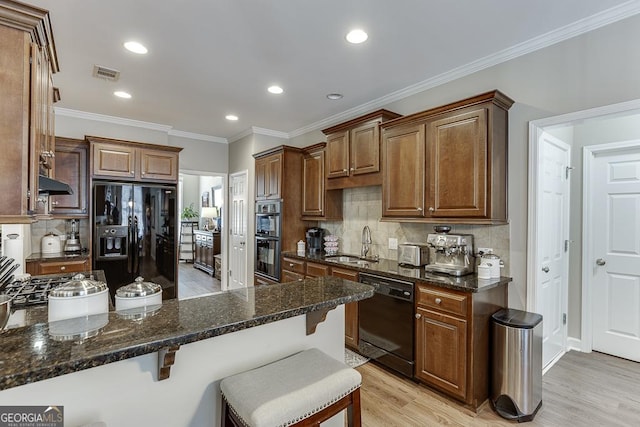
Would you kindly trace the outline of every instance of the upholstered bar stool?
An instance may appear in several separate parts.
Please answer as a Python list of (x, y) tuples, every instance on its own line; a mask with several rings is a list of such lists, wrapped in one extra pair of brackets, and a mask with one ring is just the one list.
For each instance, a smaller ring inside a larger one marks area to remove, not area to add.
[(343, 410), (347, 409), (349, 426), (361, 426), (360, 401), (361, 375), (354, 369), (316, 349), (309, 349), (273, 363), (228, 377), (222, 380), (220, 386), (223, 397), (222, 418), (222, 426), (276, 427), (281, 426), (316, 426)]

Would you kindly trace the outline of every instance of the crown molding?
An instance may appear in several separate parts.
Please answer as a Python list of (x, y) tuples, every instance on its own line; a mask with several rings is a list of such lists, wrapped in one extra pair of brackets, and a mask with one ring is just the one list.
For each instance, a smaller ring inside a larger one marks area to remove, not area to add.
[(257, 127), (254, 126), (250, 128), (254, 134), (256, 134), (275, 137), (279, 138), (288, 139), (290, 138), (290, 134), (286, 132), (278, 131), (265, 128)]
[(213, 136), (202, 134), (183, 131), (172, 129), (171, 128), (168, 132), (169, 135), (172, 136), (184, 138), (209, 142), (213, 142), (218, 143), (227, 144), (229, 143), (228, 139), (220, 137)]
[(631, 0), (617, 6), (572, 23), (508, 48), (453, 69), (371, 101), (295, 130), (289, 133), (290, 138), (296, 137), (312, 131), (319, 130), (350, 119), (387, 105), (391, 103), (466, 76), (490, 67), (575, 37), (640, 13), (640, 0)]
[(110, 123), (120, 125), (135, 127), (164, 132), (168, 133), (172, 128), (171, 126), (154, 123), (106, 115), (75, 110), (58, 107), (54, 107), (55, 113), (57, 115), (88, 120)]

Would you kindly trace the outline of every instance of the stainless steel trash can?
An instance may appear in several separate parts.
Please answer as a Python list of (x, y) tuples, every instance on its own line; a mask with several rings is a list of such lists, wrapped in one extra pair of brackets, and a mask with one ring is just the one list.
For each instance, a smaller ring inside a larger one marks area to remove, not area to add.
[(520, 422), (532, 420), (542, 404), (542, 318), (540, 314), (511, 309), (503, 309), (492, 315), (492, 351), (493, 363), (491, 397), (491, 401), (494, 408), (502, 417)]

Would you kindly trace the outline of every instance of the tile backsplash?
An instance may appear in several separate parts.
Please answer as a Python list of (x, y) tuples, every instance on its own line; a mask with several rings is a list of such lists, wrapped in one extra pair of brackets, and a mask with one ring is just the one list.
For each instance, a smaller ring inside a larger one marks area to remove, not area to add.
[[(42, 220), (32, 224), (31, 227), (31, 235), (32, 253), (40, 253), (41, 241), (42, 237), (50, 232), (52, 232), (58, 235), (66, 235), (66, 220), (54, 219), (52, 220)], [(87, 248), (89, 243), (89, 219), (80, 219), (78, 228), (80, 236), (80, 241), (83, 248)]]
[[(396, 238), (399, 243), (426, 243), (427, 235), (433, 232), (433, 224), (407, 223), (380, 221), (382, 214), (382, 188), (377, 186), (343, 190), (343, 222), (321, 222), (319, 226), (326, 229), (329, 234), (340, 236), (340, 252), (356, 255), (360, 255), (362, 231), (364, 226), (368, 225), (371, 230), (372, 243), (369, 255), (388, 259), (397, 259), (397, 250), (388, 249), (388, 238)], [(474, 251), (479, 247), (493, 248), (493, 252), (501, 257), (505, 265), (501, 275), (509, 275), (509, 256), (510, 242), (509, 225), (468, 225), (452, 224), (451, 234), (472, 234), (474, 238)], [(442, 225), (450, 225), (443, 221)]]

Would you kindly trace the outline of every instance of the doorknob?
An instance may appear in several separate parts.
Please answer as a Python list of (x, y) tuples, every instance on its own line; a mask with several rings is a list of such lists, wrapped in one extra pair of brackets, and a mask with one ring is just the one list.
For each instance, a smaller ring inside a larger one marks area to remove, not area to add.
[(596, 260), (596, 264), (599, 266), (603, 266), (607, 263), (606, 262), (604, 259), (600, 258)]
[(544, 266), (542, 269), (543, 272), (548, 273), (550, 270), (548, 266)]

